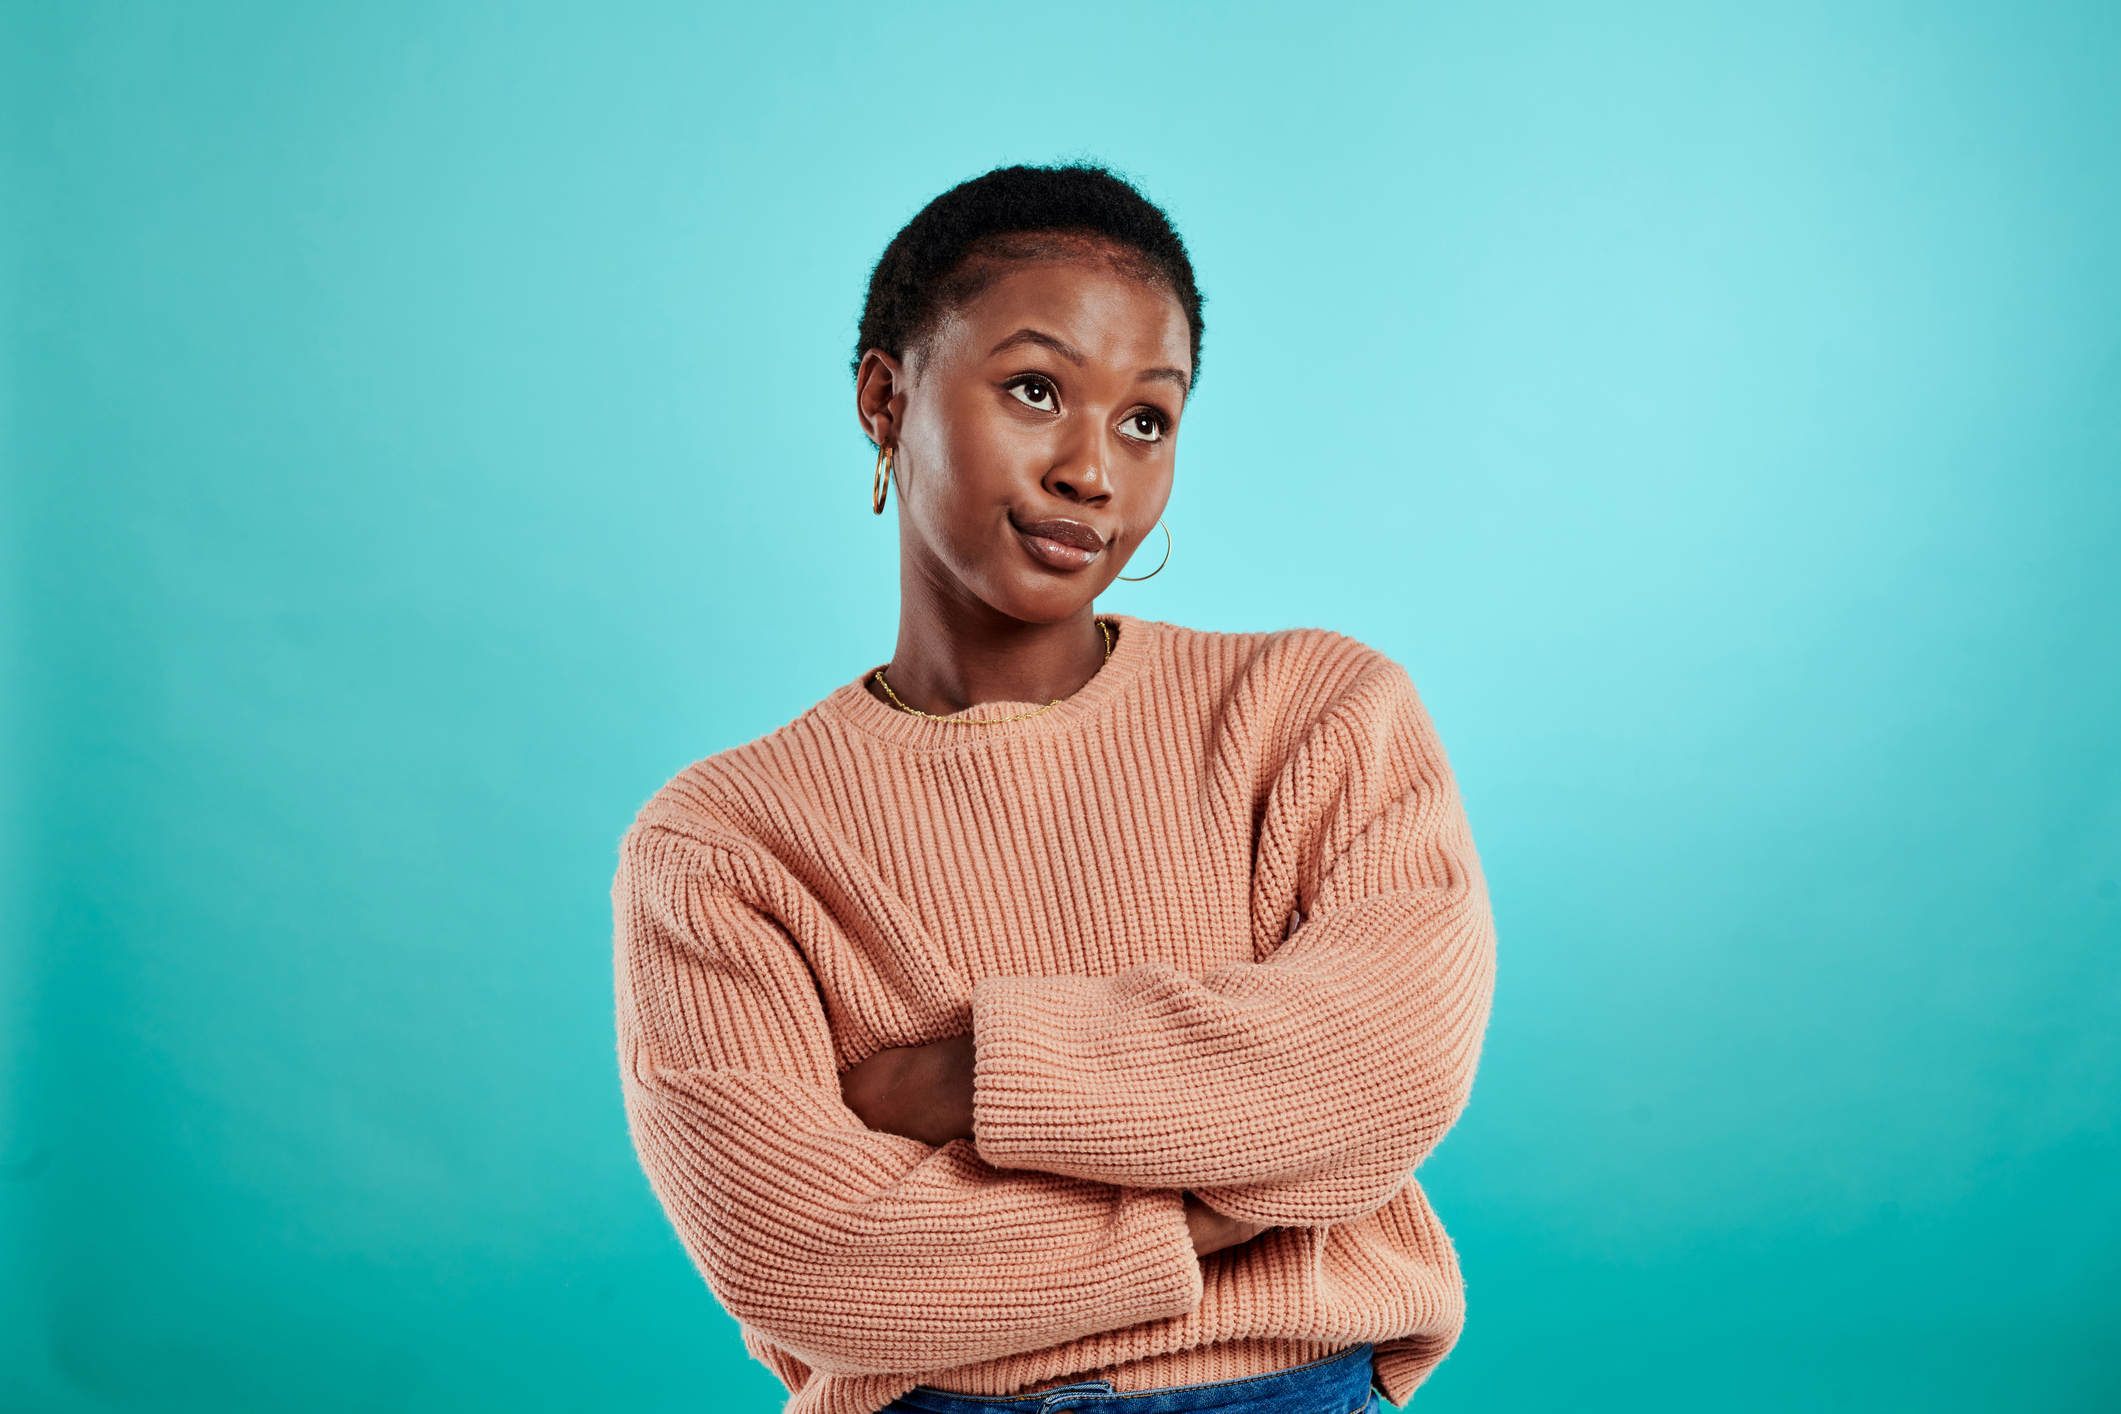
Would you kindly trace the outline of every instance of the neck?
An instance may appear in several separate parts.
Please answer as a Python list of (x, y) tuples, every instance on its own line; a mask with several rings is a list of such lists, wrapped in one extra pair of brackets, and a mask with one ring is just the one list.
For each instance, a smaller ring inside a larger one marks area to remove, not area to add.
[[(900, 621), (895, 651), (885, 673), (893, 691), (905, 705), (939, 715), (964, 711), (983, 703), (1002, 701), (1040, 704), (1072, 696), (1093, 678), (1105, 660), (1105, 641), (1089, 604), (1067, 619), (1049, 623), (1032, 623), (1007, 617), (968, 593), (941, 594), (917, 572), (902, 572)], [(883, 695), (872, 679), (868, 689), (881, 699)]]

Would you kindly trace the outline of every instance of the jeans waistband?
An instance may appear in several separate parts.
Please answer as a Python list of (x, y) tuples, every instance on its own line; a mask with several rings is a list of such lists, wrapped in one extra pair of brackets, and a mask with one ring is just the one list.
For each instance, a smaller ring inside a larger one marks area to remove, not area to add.
[(1026, 1395), (995, 1397), (962, 1395), (923, 1386), (904, 1394), (891, 1408), (921, 1414), (1201, 1414), (1357, 1414), (1368, 1403), (1372, 1376), (1372, 1347), (1365, 1344), (1312, 1364), (1242, 1379), (1135, 1391), (1117, 1391), (1108, 1380), (1083, 1381)]

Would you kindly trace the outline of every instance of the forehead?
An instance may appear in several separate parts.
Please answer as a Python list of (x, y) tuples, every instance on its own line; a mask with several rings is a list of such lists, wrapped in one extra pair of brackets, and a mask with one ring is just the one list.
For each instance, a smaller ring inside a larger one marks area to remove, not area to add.
[(980, 359), (998, 342), (1027, 327), (1057, 338), (1080, 350), (1086, 358), (1132, 370), (1151, 367), (1190, 369), (1190, 329), (1182, 306), (1162, 282), (1134, 272), (1092, 247), (1074, 254), (1000, 260), (977, 293), (951, 310), (938, 328), (937, 354)]

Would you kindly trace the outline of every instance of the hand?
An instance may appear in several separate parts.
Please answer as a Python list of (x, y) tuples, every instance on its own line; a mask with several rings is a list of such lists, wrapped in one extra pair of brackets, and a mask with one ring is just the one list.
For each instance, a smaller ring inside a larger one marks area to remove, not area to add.
[(935, 1146), (973, 1137), (974, 1089), (974, 1038), (968, 1033), (920, 1046), (892, 1048), (875, 1053), (842, 1074), (840, 1081), (844, 1103), (872, 1130), (899, 1135)]
[(1189, 1193), (1184, 1198), (1186, 1220), (1197, 1258), (1248, 1242), (1268, 1229), (1268, 1225), (1252, 1223), (1229, 1217), (1209, 1207)]

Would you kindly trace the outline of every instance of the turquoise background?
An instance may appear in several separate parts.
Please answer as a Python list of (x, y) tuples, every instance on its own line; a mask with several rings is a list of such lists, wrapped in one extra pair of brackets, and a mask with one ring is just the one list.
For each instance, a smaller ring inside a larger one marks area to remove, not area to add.
[(1472, 1310), (1465, 1342), (1415, 1402), (1426, 1410), (2114, 1410), (2121, 1390), (2121, 8), (2111, 4), (716, 6), (10, 4), (0, 18), (0, 456), (4, 456), (0, 900), (0, 1409), (11, 1411), (739, 1411), (779, 1402), (683, 1256), (632, 1161), (611, 1056), (607, 887), (617, 838), (641, 800), (687, 761), (766, 731), (889, 652), (895, 618), (892, 531), (873, 519), (845, 361), (868, 263), (925, 198), (994, 163), (1094, 154), (1138, 175), (1187, 232), (1210, 300), (1204, 378), (1183, 432), (1170, 570), (1106, 607), (1216, 629), (1328, 624), (1408, 663), (1451, 745), (1492, 880), (1504, 955), (1498, 1005), (1474, 1106), (1422, 1175), (1463, 1251)]

